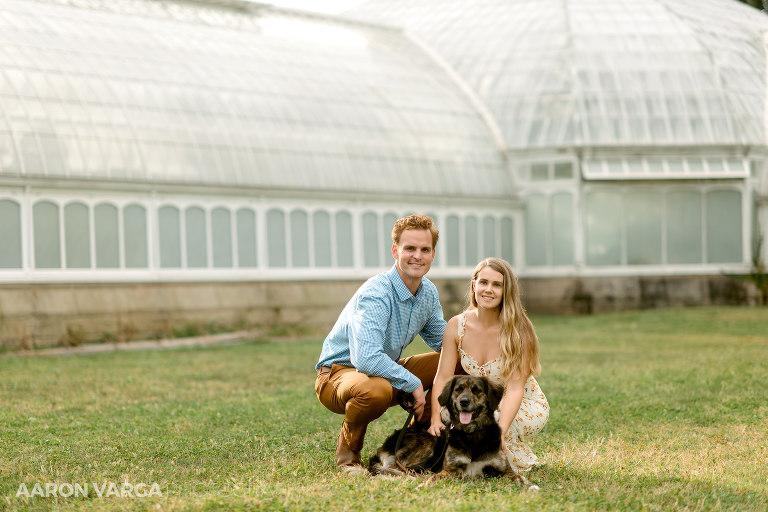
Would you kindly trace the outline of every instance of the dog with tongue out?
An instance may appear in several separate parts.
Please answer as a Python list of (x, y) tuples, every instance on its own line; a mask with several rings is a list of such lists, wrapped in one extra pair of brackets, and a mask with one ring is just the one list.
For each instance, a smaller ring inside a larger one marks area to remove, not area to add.
[(503, 397), (504, 389), (502, 384), (486, 377), (466, 376), (453, 376), (447, 384), (438, 398), (438, 403), (443, 407), (441, 414), (443, 421), (448, 427), (448, 443), (441, 472), (438, 476), (462, 476), (466, 477), (510, 475), (520, 483), (526, 485), (526, 479), (512, 470), (502, 447), (501, 429), (493, 416)]
[[(422, 423), (415, 423), (390, 435), (369, 462), (369, 471), (374, 475), (401, 476), (410, 472), (421, 472), (426, 468), (439, 472), (420, 485), (425, 485), (437, 479), (445, 477), (489, 477), (507, 475), (527, 489), (530, 485), (526, 478), (512, 469), (502, 448), (501, 430), (494, 416), (504, 393), (504, 386), (497, 381), (484, 377), (461, 375), (454, 376), (447, 382), (438, 399), (441, 409), (441, 418), (447, 427), (440, 438), (433, 437)], [(443, 438), (447, 438), (444, 452), (436, 449)]]

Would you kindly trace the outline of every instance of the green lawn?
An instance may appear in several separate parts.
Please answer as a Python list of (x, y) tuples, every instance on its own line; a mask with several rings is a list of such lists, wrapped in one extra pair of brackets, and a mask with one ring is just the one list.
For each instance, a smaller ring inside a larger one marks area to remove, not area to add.
[[(637, 312), (586, 317), (534, 317), (541, 341), (543, 373), (539, 381), (551, 404), (550, 422), (530, 445), (547, 464), (529, 476), (542, 490), (523, 492), (508, 480), (442, 481), (429, 488), (417, 488), (423, 479), (388, 480), (342, 474), (333, 467), (333, 452), (341, 417), (326, 411), (314, 398), (314, 366), (321, 342), (261, 342), (207, 349), (113, 353), (72, 357), (0, 357), (0, 510), (473, 510), (494, 511), (691, 510), (767, 510), (768, 493), (768, 309), (712, 308)], [(364, 458), (406, 417), (401, 409), (392, 409), (369, 429)], [(67, 485), (88, 487), (88, 496), (16, 497), (22, 483), (33, 494), (35, 482), (68, 493)], [(115, 488), (126, 481), (134, 487), (133, 496), (115, 497)], [(106, 495), (99, 498), (95, 485)]]

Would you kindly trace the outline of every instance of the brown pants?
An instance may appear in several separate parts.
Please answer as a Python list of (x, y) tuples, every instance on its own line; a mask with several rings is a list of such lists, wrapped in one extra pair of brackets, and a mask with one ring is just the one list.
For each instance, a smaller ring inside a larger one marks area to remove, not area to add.
[[(355, 368), (338, 365), (333, 365), (330, 372), (319, 373), (315, 385), (315, 391), (320, 402), (331, 411), (345, 416), (341, 434), (351, 449), (358, 452), (362, 449), (365, 432), (368, 424), (382, 415), (390, 407), (397, 404), (397, 391), (386, 379), (379, 377), (371, 377), (359, 372)], [(415, 355), (397, 362), (420, 379), (425, 390), (431, 389), (439, 361), (439, 352)], [(430, 399), (427, 395), (427, 401), (422, 419), (430, 421)]]

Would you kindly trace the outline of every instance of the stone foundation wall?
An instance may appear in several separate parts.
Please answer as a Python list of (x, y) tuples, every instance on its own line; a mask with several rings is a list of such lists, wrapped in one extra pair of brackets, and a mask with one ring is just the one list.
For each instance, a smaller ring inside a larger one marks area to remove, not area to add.
[(650, 277), (637, 277), (520, 279), (521, 291), (527, 310), (536, 313), (561, 314), (589, 314), (641, 309), (678, 307), (755, 305), (759, 303), (759, 291), (746, 279), (723, 276), (680, 276)]
[[(0, 285), (0, 348), (14, 350), (108, 341), (127, 342), (132, 340), (190, 336), (227, 330), (258, 329), (266, 336), (324, 336), (332, 326), (343, 307), (362, 281), (306, 282), (74, 284)], [(722, 276), (700, 276), (696, 277), (655, 277), (520, 279), (524, 302), (530, 313), (585, 314), (645, 308), (718, 305), (743, 305), (756, 303), (756, 291), (744, 281)], [(467, 280), (436, 280), (446, 318), (456, 315), (465, 305)]]

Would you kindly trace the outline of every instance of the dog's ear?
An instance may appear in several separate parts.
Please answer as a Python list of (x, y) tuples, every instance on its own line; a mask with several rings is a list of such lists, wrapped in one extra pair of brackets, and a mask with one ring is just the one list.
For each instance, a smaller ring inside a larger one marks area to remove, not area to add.
[(486, 394), (488, 398), (488, 405), (491, 411), (495, 411), (498, 407), (502, 399), (505, 390), (505, 386), (500, 382), (496, 380), (486, 378)]
[(447, 405), (450, 399), (451, 395), (453, 391), (454, 384), (456, 380), (456, 375), (447, 382), (438, 398), (439, 405), (443, 406)]

